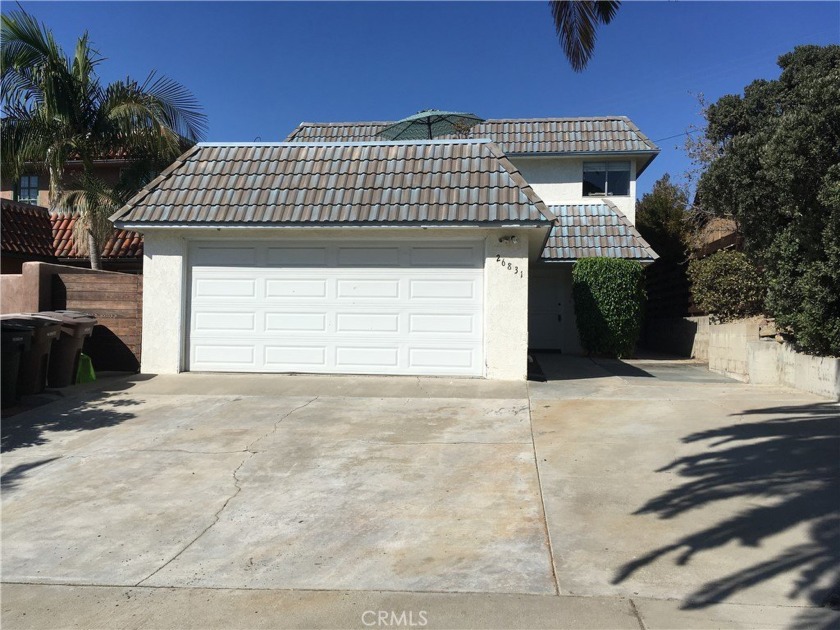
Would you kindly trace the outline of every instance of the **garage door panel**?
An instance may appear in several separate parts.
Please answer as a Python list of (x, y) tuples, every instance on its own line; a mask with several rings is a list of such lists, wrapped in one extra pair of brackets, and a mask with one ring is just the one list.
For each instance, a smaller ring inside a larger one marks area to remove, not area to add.
[(197, 298), (227, 298), (231, 297), (240, 298), (252, 298), (256, 297), (256, 281), (251, 279), (219, 278), (210, 277), (208, 278), (199, 278), (195, 281), (194, 290), (194, 296)]
[(191, 255), (191, 264), (195, 267), (207, 266), (215, 268), (221, 266), (255, 266), (257, 263), (257, 248), (253, 246), (213, 246), (203, 247), (199, 246), (194, 248)]
[(308, 332), (314, 331), (323, 332), (327, 332), (327, 314), (316, 312), (267, 312), (265, 315), (265, 333), (271, 333)]
[(386, 314), (365, 312), (338, 312), (336, 315), (336, 325), (335, 330), (339, 333), (348, 332), (350, 333), (359, 332), (400, 333), (400, 315), (397, 313)]
[(409, 318), (409, 333), (452, 334), (479, 334), (479, 313), (452, 314), (446, 313), (410, 313)]
[(410, 262), (412, 266), (421, 267), (452, 267), (467, 268), (476, 266), (476, 247), (412, 247), (410, 251)]
[(356, 246), (339, 246), (337, 249), (337, 265), (340, 267), (398, 267), (400, 264), (400, 247), (378, 247)]
[(269, 299), (325, 298), (327, 295), (327, 279), (267, 279), (265, 282), (265, 297)]
[[(191, 247), (191, 264), (197, 255), (203, 264), (190, 266), (191, 289), (189, 347), (189, 369), (202, 371), (359, 373), (376, 374), (483, 375), (483, 244), (464, 243), (444, 244), (372, 243), (302, 244), (274, 242), (244, 246), (225, 244), (226, 255), (217, 259), (211, 255), (215, 245), (204, 243)], [(213, 265), (213, 260), (237, 262)]]
[(336, 345), (336, 365), (340, 368), (378, 368), (385, 367), (396, 369), (399, 364), (399, 350), (396, 346), (384, 347), (378, 347), (371, 345), (340, 345)]
[(216, 343), (204, 343), (198, 342), (193, 349), (193, 360), (200, 364), (225, 366), (229, 365), (243, 367), (251, 367), (256, 366), (256, 347), (252, 344), (237, 345)]
[(266, 255), (266, 266), (289, 267), (323, 267), (327, 265), (327, 247), (268, 247)]
[(409, 293), (411, 298), (416, 299), (450, 300), (457, 299), (472, 300), (476, 295), (476, 288), (477, 280), (433, 279), (411, 279), (409, 282)]
[(409, 361), (410, 365), (420, 368), (431, 368), (444, 369), (451, 368), (468, 369), (472, 367), (474, 363), (475, 354), (474, 350), (468, 348), (458, 349), (446, 347), (431, 347), (427, 348), (411, 348), (408, 350), (409, 354)]
[(317, 367), (326, 365), (327, 351), (323, 346), (289, 345), (278, 345), (266, 344), (265, 349), (265, 366), (269, 368), (278, 368), (289, 371), (300, 370), (301, 366)]
[(345, 298), (366, 298), (387, 299), (399, 297), (400, 291), (400, 279), (382, 279), (339, 279), (337, 282), (337, 290), (336, 297), (340, 299)]
[(196, 314), (194, 327), (197, 332), (208, 332), (225, 333), (229, 331), (236, 331), (257, 332), (256, 321), (257, 317), (254, 312), (225, 312), (201, 311)]

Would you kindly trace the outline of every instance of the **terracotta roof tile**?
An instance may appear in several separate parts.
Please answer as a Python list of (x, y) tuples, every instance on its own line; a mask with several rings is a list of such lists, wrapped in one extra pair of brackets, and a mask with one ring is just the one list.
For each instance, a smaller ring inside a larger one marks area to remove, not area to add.
[(50, 219), (48, 210), (43, 207), (2, 199), (2, 216), (0, 216), (0, 231), (2, 243), (0, 248), (4, 254), (21, 254), (36, 257), (52, 258), (54, 254), (52, 244)]
[[(52, 246), (55, 252), (55, 256), (59, 258), (88, 258), (79, 253), (73, 236), (73, 229), (77, 216), (64, 213), (55, 212), (48, 215), (52, 225), (51, 233), (52, 237)], [(115, 229), (112, 237), (102, 247), (102, 259), (109, 259), (142, 258), (143, 254), (143, 243), (142, 238), (138, 233), (120, 229)]]

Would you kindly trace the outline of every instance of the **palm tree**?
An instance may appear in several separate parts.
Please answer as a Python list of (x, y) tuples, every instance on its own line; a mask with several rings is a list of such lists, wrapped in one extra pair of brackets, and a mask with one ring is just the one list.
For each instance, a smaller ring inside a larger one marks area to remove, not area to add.
[(620, 5), (620, 0), (550, 0), (550, 6), (557, 34), (564, 52), (574, 71), (579, 72), (583, 71), (594, 53), (597, 27), (601, 24), (609, 24), (615, 15)]
[[(49, 173), (51, 206), (57, 210), (80, 213), (79, 227), (86, 237), (76, 241), (89, 247), (92, 268), (100, 268), (99, 251), (111, 228), (107, 221), (112, 205), (138, 189), (153, 173), (172, 161), (189, 146), (203, 138), (206, 128), (206, 118), (193, 95), (179, 83), (153, 72), (143, 82), (127, 79), (103, 86), (96, 75), (96, 67), (104, 60), (90, 45), (87, 32), (79, 38), (73, 56), (65, 54), (48, 29), (24, 11), (3, 15), (0, 30), (0, 87), (2, 93), (2, 119), (0, 123), (0, 158), (5, 174), (17, 179), (26, 165), (38, 164)], [(119, 156), (130, 164), (116, 186), (109, 187), (94, 175), (94, 161), (107, 156)], [(81, 162), (81, 175), (73, 182), (65, 180), (65, 167), (70, 160)], [(71, 182), (76, 189), (65, 190)]]

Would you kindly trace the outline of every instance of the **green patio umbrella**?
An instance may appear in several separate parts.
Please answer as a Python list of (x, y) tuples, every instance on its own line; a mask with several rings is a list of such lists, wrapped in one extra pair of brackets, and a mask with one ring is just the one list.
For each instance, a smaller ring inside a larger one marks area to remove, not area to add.
[(378, 135), (389, 140), (416, 140), (431, 139), (441, 136), (465, 132), (477, 123), (484, 122), (482, 118), (470, 113), (452, 112), (431, 109), (424, 110), (390, 125), (380, 131)]

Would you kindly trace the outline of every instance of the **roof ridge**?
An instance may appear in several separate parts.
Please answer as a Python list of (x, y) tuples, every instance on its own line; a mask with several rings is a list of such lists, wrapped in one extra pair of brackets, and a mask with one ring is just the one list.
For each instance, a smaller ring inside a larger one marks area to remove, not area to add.
[(537, 194), (521, 173), (519, 169), (511, 162), (499, 145), (495, 142), (488, 142), (486, 146), (494, 157), (498, 160), (503, 169), (507, 171), (511, 179), (523, 193), (526, 197), (537, 209), (540, 214), (551, 223), (556, 223), (557, 218), (548, 208), (544, 201)]
[(347, 147), (360, 146), (415, 146), (465, 144), (480, 144), (494, 142), (490, 139), (481, 137), (477, 138), (447, 138), (440, 137), (426, 140), (368, 140), (356, 141), (346, 140), (324, 141), (298, 141), (262, 142), (207, 142), (197, 143), (196, 146), (201, 148), (222, 147), (286, 148), (285, 147), (297, 148), (311, 146)]

